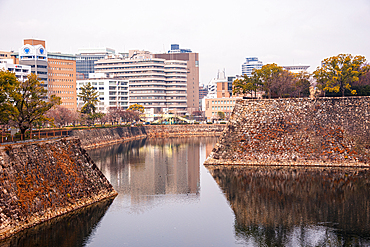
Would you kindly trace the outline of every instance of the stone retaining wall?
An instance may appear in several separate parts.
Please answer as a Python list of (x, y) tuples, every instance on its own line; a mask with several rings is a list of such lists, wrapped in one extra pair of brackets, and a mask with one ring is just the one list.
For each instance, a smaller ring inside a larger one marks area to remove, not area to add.
[(230, 120), (222, 135), (205, 164), (283, 165), (324, 166), (360, 166), (369, 167), (370, 155), (370, 97), (345, 97), (341, 98), (321, 98), (313, 100), (308, 98), (292, 99), (246, 100), (238, 100)]
[(226, 125), (218, 124), (201, 124), (197, 125), (152, 125), (129, 127), (105, 128), (75, 130), (71, 130), (70, 136), (78, 137), (81, 141), (82, 146), (86, 149), (96, 148), (103, 145), (107, 145), (115, 143), (148, 137), (152, 138), (157, 137), (170, 137), (193, 136), (217, 136), (221, 134)]
[(81, 145), (86, 149), (96, 148), (100, 146), (107, 145), (119, 142), (127, 141), (137, 139), (143, 138), (147, 137), (145, 128), (141, 126), (137, 127), (125, 127), (107, 128), (85, 129), (77, 130), (73, 130), (70, 132), (70, 136), (78, 137), (81, 141)]
[(81, 144), (78, 139), (69, 137), (64, 139), (51, 141), (32, 143), (1, 146), (0, 149), (0, 240), (8, 237), (22, 230), (33, 226), (40, 223), (107, 198), (115, 196), (117, 194), (109, 182), (88, 155), (85, 150), (81, 148)]
[(226, 125), (218, 124), (199, 124), (195, 125), (148, 125), (144, 127), (148, 137), (172, 137), (193, 136), (219, 136), (222, 132)]

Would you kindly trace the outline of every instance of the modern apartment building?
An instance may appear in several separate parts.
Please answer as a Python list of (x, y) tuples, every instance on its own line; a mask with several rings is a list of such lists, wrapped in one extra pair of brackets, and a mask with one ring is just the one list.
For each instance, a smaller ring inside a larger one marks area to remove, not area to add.
[[(89, 79), (77, 80), (77, 90), (79, 94), (81, 91), (81, 87), (89, 83), (99, 92), (99, 102), (97, 107), (97, 111), (105, 113), (109, 112), (109, 108), (118, 108), (127, 109), (129, 105), (129, 84), (128, 80), (124, 80), (115, 78), (108, 78), (106, 74), (102, 73), (95, 73), (89, 75)], [(84, 103), (79, 97), (78, 100), (78, 109), (81, 109)]]
[(186, 86), (187, 66), (186, 62), (182, 61), (167, 60), (155, 58), (142, 58), (142, 52), (137, 58), (134, 54), (129, 58), (118, 57), (105, 59), (97, 61), (95, 66), (96, 72), (108, 74), (108, 78), (119, 78), (123, 80), (129, 81), (129, 104), (138, 104), (142, 105), (147, 109), (153, 109), (153, 113), (156, 114), (168, 111), (172, 111), (178, 113), (185, 113), (187, 108), (186, 101)]
[(190, 114), (194, 111), (199, 111), (199, 53), (194, 53), (189, 49), (180, 49), (178, 44), (171, 45), (171, 49), (168, 53), (160, 54), (153, 54), (153, 58), (159, 58), (167, 60), (176, 60), (187, 61), (187, 110)]
[(6, 70), (14, 73), (18, 80), (22, 81), (26, 80), (28, 75), (31, 73), (31, 66), (25, 65), (14, 64), (13, 61), (13, 59), (0, 59), (0, 70)]
[(71, 110), (77, 110), (76, 79), (76, 57), (75, 55), (59, 53), (51, 52), (47, 52), (48, 64), (48, 93), (49, 95), (53, 94), (61, 98), (62, 106)]
[(252, 75), (253, 70), (257, 69), (261, 69), (263, 65), (264, 64), (260, 61), (259, 61), (257, 57), (248, 57), (250, 58), (246, 58), (246, 62), (242, 64), (242, 75), (246, 74), (249, 77), (253, 76)]
[(82, 79), (87, 79), (90, 73), (94, 73), (95, 71), (95, 61), (102, 59), (106, 58), (104, 57), (115, 55), (115, 50), (108, 48), (82, 48), (78, 50), (78, 54), (76, 56), (76, 70), (78, 73), (82, 73), (85, 77)]

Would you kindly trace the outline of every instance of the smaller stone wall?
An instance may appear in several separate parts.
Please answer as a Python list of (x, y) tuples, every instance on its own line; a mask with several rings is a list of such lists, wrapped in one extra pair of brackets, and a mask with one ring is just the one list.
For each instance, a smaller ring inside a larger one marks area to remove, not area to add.
[(219, 136), (227, 125), (217, 124), (195, 124), (193, 125), (150, 125), (130, 127), (104, 128), (74, 130), (70, 131), (70, 136), (78, 137), (81, 141), (82, 146), (86, 149), (90, 149), (105, 145), (149, 137), (149, 138), (162, 137), (170, 137), (193, 136)]
[(219, 136), (222, 132), (226, 126), (225, 124), (195, 124), (193, 125), (149, 125), (145, 126), (145, 130), (148, 137), (172, 137), (193, 136)]
[(138, 126), (140, 127), (125, 127), (107, 128), (85, 129), (77, 130), (73, 130), (70, 132), (70, 136), (78, 137), (81, 141), (81, 145), (86, 149), (96, 148), (97, 147), (125, 141), (144, 138), (147, 136), (146, 131), (144, 127)]
[(0, 147), (0, 240), (8, 237), (22, 230), (104, 199), (118, 195), (109, 182), (88, 155), (85, 150), (81, 148), (81, 143), (77, 138), (70, 138), (72, 137), (59, 140), (3, 146)]
[(289, 99), (247, 100), (238, 100), (229, 122), (222, 135), (205, 164), (224, 164), (271, 165), (336, 166), (360, 166), (369, 167), (370, 159), (370, 97), (344, 97), (342, 98), (327, 98), (311, 99), (307, 98)]

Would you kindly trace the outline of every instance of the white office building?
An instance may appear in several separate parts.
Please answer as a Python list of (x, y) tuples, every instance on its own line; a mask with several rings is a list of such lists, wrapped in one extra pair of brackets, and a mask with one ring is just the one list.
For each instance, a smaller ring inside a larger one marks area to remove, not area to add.
[[(129, 84), (128, 80), (126, 80), (115, 78), (108, 78), (106, 74), (102, 73), (94, 73), (89, 75), (89, 79), (77, 80), (77, 94), (81, 93), (81, 87), (89, 83), (90, 83), (99, 94), (99, 102), (97, 106), (97, 111), (100, 112), (107, 113), (110, 108), (121, 108), (125, 110), (129, 107)], [(78, 96), (77, 101), (77, 106), (80, 111), (84, 103)]]
[(129, 82), (129, 89), (130, 93), (129, 104), (138, 104), (142, 105), (147, 109), (152, 109), (153, 113), (157, 114), (170, 111), (176, 113), (185, 113), (187, 108), (187, 61), (168, 60), (157, 58), (144, 58), (139, 54), (134, 54), (129, 58), (118, 57), (114, 58), (104, 59), (97, 61), (95, 66), (96, 72), (108, 74), (110, 78), (119, 78)]
[(246, 58), (246, 62), (242, 64), (242, 75), (246, 74), (249, 77), (253, 76), (252, 75), (253, 70), (257, 69), (261, 69), (263, 65), (264, 64), (260, 61), (259, 61), (257, 57), (248, 57), (250, 58)]
[(13, 59), (0, 59), (0, 70), (6, 70), (15, 73), (16, 76), (19, 81), (24, 81), (28, 78), (26, 77), (31, 74), (31, 66), (27, 65), (14, 64), (13, 61)]

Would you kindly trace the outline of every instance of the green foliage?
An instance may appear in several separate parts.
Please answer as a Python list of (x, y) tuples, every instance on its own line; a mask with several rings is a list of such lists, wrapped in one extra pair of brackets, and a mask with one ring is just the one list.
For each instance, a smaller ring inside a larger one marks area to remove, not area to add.
[(311, 75), (307, 73), (294, 74), (290, 72), (275, 64), (265, 64), (261, 69), (253, 70), (251, 78), (244, 74), (243, 79), (238, 79), (233, 82), (233, 93), (241, 94), (245, 95), (254, 92), (256, 97), (258, 91), (265, 91), (264, 97), (269, 98), (299, 97), (309, 97), (310, 77)]
[(221, 111), (220, 111), (218, 112), (217, 113), (217, 114), (220, 120), (221, 118), (221, 120), (225, 119), (225, 113)]
[(128, 109), (128, 110), (137, 111), (143, 113), (144, 113), (144, 108), (145, 110), (144, 106), (137, 104), (132, 104), (134, 105), (130, 105)]
[(81, 93), (78, 94), (78, 97), (80, 97), (84, 103), (84, 105), (81, 109), (81, 113), (83, 113), (88, 115), (91, 117), (95, 114), (96, 108), (97, 103), (99, 102), (98, 97), (98, 91), (96, 91), (93, 87), (90, 82), (85, 85), (81, 87)]
[(272, 64), (267, 64), (262, 66), (262, 68), (254, 71), (255, 76), (261, 80), (263, 89), (268, 98), (271, 98), (271, 90), (274, 83), (279, 76), (283, 70), (283, 68), (274, 63)]
[(81, 87), (81, 93), (77, 96), (81, 98), (84, 103), (83, 107), (81, 109), (81, 113), (85, 114), (88, 125), (91, 125), (98, 116), (96, 114), (96, 106), (99, 101), (98, 98), (98, 91), (96, 91), (93, 87), (89, 81), (87, 84)]
[(6, 112), (8, 107), (10, 106), (6, 102), (10, 100), (11, 95), (10, 95), (19, 84), (19, 82), (16, 77), (14, 73), (7, 71), (0, 70), (0, 123), (4, 123), (7, 122), (7, 116)]
[(240, 94), (244, 95), (248, 94), (248, 93), (252, 95), (252, 92), (254, 92), (256, 97), (256, 94), (257, 90), (261, 87), (261, 83), (260, 78), (256, 75), (258, 74), (253, 73), (252, 77), (248, 77), (245, 73), (245, 75), (243, 75), (243, 79), (238, 79), (234, 80), (233, 85), (233, 94)]
[(4, 117), (2, 121), (20, 129), (22, 135), (24, 135), (25, 131), (31, 127), (33, 123), (52, 121), (43, 113), (45, 113), (54, 106), (60, 104), (61, 102), (60, 98), (53, 95), (47, 97), (47, 90), (43, 87), (35, 74), (30, 74), (25, 82), (18, 82), (9, 93), (7, 100), (4, 104)]
[(316, 78), (318, 88), (326, 92), (333, 93), (341, 93), (342, 96), (345, 96), (345, 91), (348, 90), (354, 95), (358, 93), (352, 89), (352, 84), (358, 81), (360, 76), (366, 73), (370, 69), (369, 65), (366, 65), (366, 60), (364, 56), (353, 56), (350, 54), (339, 54), (339, 55), (327, 58), (322, 61), (322, 66), (317, 68), (314, 72), (314, 78)]

